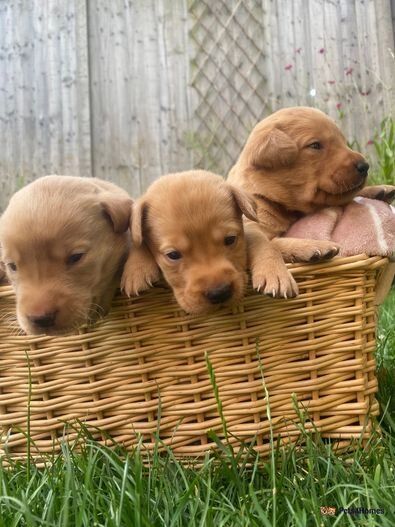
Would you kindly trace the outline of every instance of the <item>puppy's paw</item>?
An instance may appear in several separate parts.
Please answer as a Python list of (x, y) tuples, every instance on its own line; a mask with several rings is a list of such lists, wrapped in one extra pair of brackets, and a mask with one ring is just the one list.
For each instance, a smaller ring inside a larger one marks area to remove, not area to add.
[(149, 268), (147, 267), (141, 268), (127, 269), (125, 268), (121, 280), (121, 290), (128, 296), (138, 296), (142, 292), (152, 287), (154, 283), (158, 281), (160, 277), (160, 272), (158, 266), (153, 266)]
[(128, 296), (136, 296), (148, 289), (156, 282), (160, 279), (160, 270), (154, 259), (145, 255), (135, 254), (132, 251), (124, 267), (123, 274), (121, 280), (121, 290)]
[(395, 197), (395, 186), (389, 185), (385, 185), (378, 193), (375, 197), (374, 199), (386, 202), (390, 204), (392, 203)]
[(315, 247), (312, 247), (309, 259), (307, 261), (313, 263), (331, 259), (339, 253), (340, 247), (336, 244), (332, 242), (322, 241), (319, 240), (314, 243)]
[(276, 268), (270, 268), (266, 265), (253, 268), (252, 275), (252, 285), (257, 291), (274, 298), (292, 298), (297, 296), (299, 291), (297, 283), (288, 269), (284, 266), (280, 266)]
[(300, 246), (295, 248), (294, 252), (289, 260), (293, 262), (302, 262), (315, 263), (331, 259), (339, 253), (340, 247), (334, 242), (322, 240), (301, 240)]
[(359, 192), (358, 195), (364, 197), (377, 200), (386, 202), (390, 204), (394, 201), (395, 197), (395, 185), (377, 185), (375, 186), (366, 187)]

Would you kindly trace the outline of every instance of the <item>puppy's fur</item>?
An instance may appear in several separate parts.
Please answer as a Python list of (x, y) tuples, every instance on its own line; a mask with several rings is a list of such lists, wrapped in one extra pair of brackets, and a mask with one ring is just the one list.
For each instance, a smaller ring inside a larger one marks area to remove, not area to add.
[[(257, 220), (254, 199), (241, 190), (233, 187), (224, 181), (221, 177), (205, 171), (189, 171), (161, 177), (150, 186), (146, 193), (133, 205), (131, 233), (134, 245), (124, 269), (122, 287), (127, 294), (137, 294), (159, 278), (159, 267), (172, 289), (177, 301), (186, 312), (196, 314), (209, 312), (216, 305), (241, 300), (246, 284), (247, 252), (242, 218), (243, 214), (253, 222)], [(271, 278), (277, 287), (277, 273), (273, 278), (266, 275), (265, 259), (259, 251), (259, 244), (250, 233), (251, 241), (250, 263), (255, 287), (260, 288), (272, 287)], [(290, 295), (295, 294), (296, 285), (280, 257), (276, 267), (284, 274), (283, 282)]]
[(35, 334), (46, 333), (51, 335), (65, 333), (84, 323), (92, 321), (107, 311), (120, 277), (121, 267), (126, 258), (129, 242), (127, 230), (129, 226), (132, 201), (126, 192), (111, 183), (97, 179), (66, 176), (45, 176), (26, 186), (14, 195), (0, 220), (0, 241), (2, 249), (2, 259), (8, 278), (16, 291), (17, 309), (17, 319), (21, 327), (26, 333)]
[(333, 243), (304, 240), (282, 239), (278, 237), (283, 235), (295, 221), (304, 215), (329, 206), (341, 206), (347, 204), (358, 194), (370, 197), (391, 192), (395, 187), (375, 187), (363, 189), (368, 171), (368, 165), (362, 155), (349, 148), (343, 135), (332, 119), (317, 109), (305, 107), (294, 107), (280, 110), (263, 120), (254, 128), (247, 141), (236, 164), (232, 169), (228, 177), (229, 182), (240, 187), (254, 195), (257, 205), (257, 212), (260, 224), (271, 239), (276, 238), (274, 242), (288, 261), (303, 261), (316, 260), (333, 256), (337, 250)]

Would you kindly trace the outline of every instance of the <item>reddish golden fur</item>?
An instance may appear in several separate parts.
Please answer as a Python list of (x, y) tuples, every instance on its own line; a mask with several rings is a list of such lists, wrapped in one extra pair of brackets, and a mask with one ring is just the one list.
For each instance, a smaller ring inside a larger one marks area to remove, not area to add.
[[(365, 161), (362, 155), (349, 148), (343, 135), (334, 122), (320, 110), (304, 107), (281, 109), (262, 121), (253, 129), (237, 162), (229, 174), (228, 181), (253, 194), (256, 200), (259, 221), (270, 238), (278, 237), (285, 233), (293, 222), (301, 216), (327, 206), (339, 206), (348, 203), (357, 194), (371, 195), (368, 189), (361, 190), (367, 177), (358, 172), (356, 165)], [(326, 242), (319, 243), (306, 240), (276, 239), (274, 243), (279, 247), (287, 260), (308, 260), (318, 251), (324, 257), (333, 256), (334, 247)], [(316, 150), (310, 146), (318, 141), (322, 148)]]
[[(132, 240), (135, 245), (125, 266), (123, 280), (123, 288), (129, 294), (145, 288), (144, 282), (147, 270), (147, 263), (140, 260), (136, 266), (136, 258), (140, 256), (141, 243), (145, 243), (143, 258), (149, 258), (148, 247), (164, 277), (171, 287), (180, 306), (188, 312), (197, 313), (208, 311), (212, 307), (204, 292), (226, 281), (232, 284), (233, 292), (232, 300), (236, 301), (242, 297), (246, 282), (246, 252), (240, 208), (228, 185), (220, 177), (197, 171), (193, 173), (181, 173), (161, 177), (150, 186), (146, 193), (134, 204), (132, 216)], [(235, 235), (238, 239), (234, 246), (228, 247), (224, 245), (224, 236)], [(182, 254), (182, 259), (172, 262), (165, 254), (177, 250)]]
[[(122, 286), (127, 294), (136, 294), (147, 287), (160, 276), (158, 266), (171, 287), (180, 306), (189, 313), (202, 313), (210, 311), (213, 307), (207, 296), (209, 292), (224, 284), (230, 284), (232, 291), (231, 302), (241, 300), (246, 283), (247, 252), (245, 243), (242, 213), (255, 222), (256, 218), (253, 199), (242, 191), (233, 188), (219, 176), (203, 171), (190, 171), (162, 177), (152, 184), (144, 195), (133, 205), (132, 222), (132, 239), (134, 244), (124, 269)], [(254, 262), (253, 277), (256, 286), (265, 287), (262, 281), (266, 279), (262, 265)], [(295, 286), (281, 258), (278, 267), (285, 273), (285, 287)], [(183, 257), (173, 262), (166, 255), (177, 250)], [(237, 241), (228, 247), (223, 241), (230, 236), (237, 236)], [(275, 288), (279, 287), (276, 279)]]
[[(132, 202), (125, 191), (110, 183), (96, 179), (65, 176), (47, 176), (37, 180), (17, 192), (12, 198), (0, 221), (0, 240), (2, 248), (2, 258), (9, 279), (15, 289), (17, 300), (17, 319), (23, 331), (34, 334), (43, 333), (53, 334), (64, 333), (105, 313), (108, 309), (119, 280), (120, 268), (126, 256), (129, 242), (128, 229)], [(46, 328), (37, 326), (33, 319), (48, 313), (56, 313), (53, 325)], [(73, 263), (69, 261), (70, 255), (83, 253), (81, 260)], [(11, 269), (15, 263), (16, 270)]]

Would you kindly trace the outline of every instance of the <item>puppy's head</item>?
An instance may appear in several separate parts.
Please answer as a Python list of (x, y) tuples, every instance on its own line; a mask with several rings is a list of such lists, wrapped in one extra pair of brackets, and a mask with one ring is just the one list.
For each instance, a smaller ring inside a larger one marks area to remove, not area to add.
[(216, 306), (226, 303), (240, 300), (243, 294), (246, 282), (246, 251), (242, 218), (242, 214), (256, 221), (254, 200), (244, 192), (232, 187), (219, 176), (203, 171), (191, 171), (164, 176), (151, 185), (146, 194), (135, 203), (132, 214), (132, 237), (135, 244), (139, 245), (143, 242), (147, 244), (172, 289), (179, 304), (186, 312), (195, 314), (208, 312)]
[(35, 334), (46, 333), (51, 335), (65, 333), (82, 324), (93, 320), (107, 311), (116, 286), (116, 278), (128, 248), (128, 229), (132, 202), (126, 193), (111, 183), (93, 179), (67, 176), (47, 176), (37, 180), (19, 191), (14, 195), (0, 220), (0, 241), (2, 249), (2, 260), (8, 277), (16, 292), (17, 310), (17, 319), (21, 327), (26, 333)]
[(369, 166), (361, 154), (349, 148), (343, 135), (333, 120), (319, 110), (305, 107), (296, 107), (281, 110), (273, 114), (257, 125), (251, 134), (242, 153), (241, 159), (246, 170), (246, 175), (254, 189), (254, 193), (260, 193), (292, 209), (307, 213), (324, 206), (342, 205), (350, 201), (363, 186), (366, 180)]

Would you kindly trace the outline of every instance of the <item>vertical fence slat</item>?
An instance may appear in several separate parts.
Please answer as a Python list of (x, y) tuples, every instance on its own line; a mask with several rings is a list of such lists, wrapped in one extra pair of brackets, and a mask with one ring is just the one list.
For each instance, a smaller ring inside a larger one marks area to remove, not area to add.
[(92, 127), (93, 135), (92, 139), (95, 176), (110, 179), (119, 184), (137, 196), (156, 178), (163, 173), (190, 167), (190, 156), (183, 143), (189, 124), (187, 93), (187, 80), (186, 42), (184, 30), (185, 18), (185, 0), (167, 1), (132, 2), (99, 0), (89, 3), (89, 15)]
[(86, 51), (86, 17), (85, 0), (31, 2), (12, 0), (0, 3), (0, 76), (1, 80), (0, 99), (0, 142), (2, 146), (0, 157), (0, 183), (1, 187), (0, 206), (4, 207), (10, 195), (20, 186), (46, 173), (72, 173), (87, 176), (91, 175), (91, 162), (87, 65), (84, 55)]

